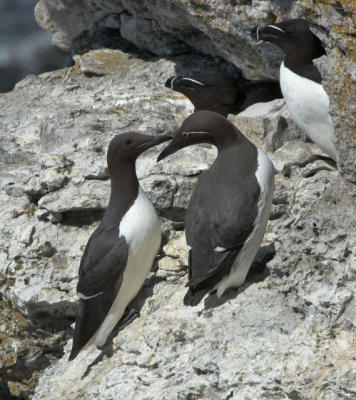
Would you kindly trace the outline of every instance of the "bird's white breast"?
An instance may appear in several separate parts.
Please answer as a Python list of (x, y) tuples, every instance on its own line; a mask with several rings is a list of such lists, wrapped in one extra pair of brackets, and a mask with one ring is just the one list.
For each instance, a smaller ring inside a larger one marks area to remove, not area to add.
[(159, 249), (161, 238), (161, 234), (158, 216), (152, 204), (148, 199), (140, 186), (137, 198), (122, 219), (120, 225), (120, 236), (124, 237), (129, 249), (127, 262), (118, 294), (106, 318), (94, 336), (93, 340), (96, 345), (101, 346), (105, 343), (106, 339), (123, 315), (127, 305), (136, 295), (142, 286), (152, 266), (155, 257)]
[(159, 220), (156, 212), (152, 204), (146, 196), (141, 187), (140, 186), (138, 196), (134, 203), (126, 213), (122, 219), (120, 225), (120, 236), (123, 236), (129, 246), (129, 251), (133, 254), (137, 254), (142, 248), (142, 246), (146, 246), (148, 242), (157, 241), (156, 237), (158, 232), (160, 238)]
[(285, 66), (283, 61), (280, 67), (280, 83), (282, 92), (289, 112), (292, 118), (299, 128), (303, 130), (311, 139), (315, 143), (327, 154), (336, 161), (337, 157), (337, 153), (334, 143), (335, 141), (333, 123), (329, 111), (329, 98), (323, 87), (319, 84), (311, 80), (298, 75)]

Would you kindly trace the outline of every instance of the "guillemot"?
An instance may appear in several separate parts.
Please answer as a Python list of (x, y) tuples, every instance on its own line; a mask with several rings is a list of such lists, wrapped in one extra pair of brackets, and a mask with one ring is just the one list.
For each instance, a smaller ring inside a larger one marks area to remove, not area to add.
[(72, 349), (69, 360), (73, 360), (81, 350), (93, 343), (99, 347), (103, 346), (115, 326), (121, 319), (128, 304), (137, 294), (151, 268), (154, 259), (158, 251), (161, 240), (161, 234), (158, 216), (153, 206), (144, 193), (138, 182), (135, 167), (136, 158), (147, 149), (172, 138), (166, 135), (157, 137), (131, 132), (118, 135), (111, 140), (107, 155), (107, 162), (111, 178), (111, 190), (110, 201), (100, 224), (90, 237), (81, 260), (77, 288), (79, 300), (74, 332)]
[(165, 86), (181, 93), (188, 97), (195, 107), (194, 111), (205, 110), (214, 111), (226, 117), (229, 114), (237, 114), (241, 112), (251, 105), (260, 102), (266, 102), (283, 97), (280, 88), (279, 82), (271, 80), (267, 80), (251, 81), (241, 77), (237, 80), (225, 74), (217, 72), (205, 73), (201, 72), (192, 74), (184, 77), (178, 76), (172, 76), (166, 81)]
[(206, 293), (215, 290), (219, 298), (227, 288), (242, 286), (264, 235), (269, 217), (274, 187), (274, 169), (272, 163), (266, 154), (252, 143), (230, 122), (224, 117), (217, 113), (209, 111), (199, 111), (186, 118), (171, 142), (158, 156), (159, 161), (182, 148), (193, 144), (208, 143), (215, 145), (218, 149), (218, 155), (208, 171), (199, 176), (198, 181), (189, 203), (185, 221), (185, 230), (189, 254), (189, 289), (184, 299), (185, 305), (196, 305)]
[(251, 35), (259, 40), (268, 41), (277, 45), (286, 55), (280, 67), (280, 85), (287, 107), (292, 118), (299, 128), (330, 157), (336, 162), (338, 157), (335, 145), (334, 127), (329, 111), (329, 98), (321, 84), (322, 79), (319, 71), (312, 61), (324, 55), (325, 51), (320, 40), (310, 29), (308, 21), (304, 19), (292, 19), (283, 22), (255, 27)]

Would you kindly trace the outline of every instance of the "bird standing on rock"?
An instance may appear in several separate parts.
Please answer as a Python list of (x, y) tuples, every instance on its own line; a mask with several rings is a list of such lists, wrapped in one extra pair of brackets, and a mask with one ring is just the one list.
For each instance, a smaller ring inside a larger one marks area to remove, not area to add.
[(280, 88), (278, 81), (251, 81), (241, 77), (238, 81), (231, 77), (221, 73), (215, 72), (213, 73), (195, 73), (186, 77), (175, 76), (171, 77), (166, 81), (165, 86), (181, 93), (188, 97), (195, 107), (195, 111), (204, 110), (214, 111), (226, 117), (229, 114), (238, 114), (253, 104), (260, 102), (266, 102), (283, 97)]
[(189, 289), (184, 299), (184, 305), (197, 305), (206, 293), (216, 290), (217, 297), (221, 296), (227, 288), (241, 286), (244, 282), (264, 235), (270, 212), (274, 187), (274, 169), (272, 163), (266, 154), (252, 143), (231, 123), (222, 115), (209, 111), (198, 111), (185, 119), (172, 141), (159, 155), (158, 161), (187, 146), (202, 143), (209, 143), (218, 147), (218, 155), (211, 167), (200, 176), (189, 203), (185, 221), (185, 230), (189, 254)]
[(329, 113), (329, 98), (321, 84), (321, 76), (319, 71), (312, 61), (324, 55), (325, 51), (320, 40), (310, 29), (308, 21), (304, 19), (292, 19), (283, 22), (255, 27), (251, 35), (259, 40), (263, 40), (276, 44), (286, 55), (280, 67), (280, 85), (287, 107), (292, 118), (299, 128), (303, 130), (310, 138), (316, 144), (330, 157), (336, 162), (338, 158), (335, 141), (333, 122)]
[(172, 138), (168, 136), (161, 136), (155, 137), (132, 132), (118, 135), (111, 140), (107, 156), (107, 161), (111, 177), (111, 192), (109, 204), (100, 224), (91, 236), (86, 246), (79, 268), (79, 279), (77, 287), (79, 302), (75, 325), (72, 349), (69, 360), (73, 360), (81, 350), (93, 343), (99, 347), (104, 345), (109, 335), (124, 314), (126, 307), (138, 292), (151, 268), (154, 259), (159, 249), (161, 238), (159, 219), (153, 206), (144, 193), (138, 182), (135, 167), (135, 162), (138, 156), (146, 150)]

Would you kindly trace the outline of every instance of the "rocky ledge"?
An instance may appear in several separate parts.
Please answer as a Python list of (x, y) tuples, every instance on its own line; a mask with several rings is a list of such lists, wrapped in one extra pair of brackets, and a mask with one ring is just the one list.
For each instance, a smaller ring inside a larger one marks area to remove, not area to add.
[[(141, 184), (159, 212), (162, 221), (163, 245), (153, 271), (132, 306), (140, 311), (140, 316), (114, 337), (112, 351), (103, 353), (91, 347), (69, 364), (68, 357), (77, 298), (75, 291), (78, 267), (85, 244), (101, 217), (108, 200), (109, 184), (106, 162), (106, 147), (114, 134), (135, 130), (157, 134), (174, 131), (193, 108), (183, 96), (164, 88), (167, 76), (203, 69), (235, 70), (228, 57), (201, 55), (190, 47), (189, 52), (164, 57), (138, 51), (126, 53), (119, 50), (99, 49), (76, 56), (72, 67), (38, 76), (29, 76), (11, 92), (0, 96), (1, 199), (0, 282), (2, 316), (0, 322), (1, 357), (0, 367), (1, 397), (11, 398), (58, 399), (286, 399), (351, 399), (356, 397), (356, 301), (353, 294), (356, 286), (356, 229), (354, 225), (356, 210), (356, 187), (346, 179), (353, 175), (346, 167), (341, 174), (321, 160), (298, 167), (288, 167), (289, 163), (304, 160), (320, 151), (302, 135), (290, 120), (282, 100), (258, 105), (231, 119), (248, 137), (269, 152), (277, 171), (272, 213), (259, 257), (245, 284), (237, 290), (231, 290), (219, 301), (212, 294), (196, 307), (183, 307), (187, 265), (183, 228), (184, 211), (198, 175), (210, 165), (216, 154), (211, 146), (196, 146), (185, 149), (157, 165), (155, 159), (160, 149), (153, 149), (139, 158), (137, 168)], [(91, 24), (89, 2), (77, 2), (87, 13), (74, 12), (85, 28)], [(351, 165), (350, 153), (341, 151), (342, 165)], [(297, 1), (291, 12), (300, 12), (309, 3)], [(246, 11), (266, 5), (267, 1), (244, 6)], [(344, 132), (346, 143), (353, 143), (354, 131)], [(200, 1), (201, 15), (209, 12), (208, 2)], [(113, 6), (110, 1), (96, 2), (97, 9)], [(206, 31), (213, 36), (222, 28), (212, 29), (210, 24)], [(62, 37), (70, 38), (71, 31), (62, 29)], [(43, 0), (40, 7), (51, 3)], [(215, 17), (207, 20), (212, 25)]]

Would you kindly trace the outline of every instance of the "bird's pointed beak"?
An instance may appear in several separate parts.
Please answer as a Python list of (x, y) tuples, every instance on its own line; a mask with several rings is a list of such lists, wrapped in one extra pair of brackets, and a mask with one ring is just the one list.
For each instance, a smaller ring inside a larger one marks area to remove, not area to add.
[(214, 144), (209, 132), (207, 131), (194, 130), (182, 131), (182, 127), (173, 138), (171, 142), (159, 155), (156, 162), (158, 162), (170, 155), (185, 147), (196, 144), (203, 143), (209, 143)]
[(153, 136), (148, 140), (144, 142), (137, 146), (138, 149), (146, 150), (147, 149), (158, 145), (173, 138), (173, 136), (169, 135), (163, 135), (159, 136)]
[(175, 136), (170, 144), (166, 147), (163, 150), (159, 155), (157, 159), (157, 163), (158, 162), (162, 160), (168, 156), (176, 152), (182, 148), (185, 147), (186, 143), (185, 142), (181, 140), (179, 136)]

